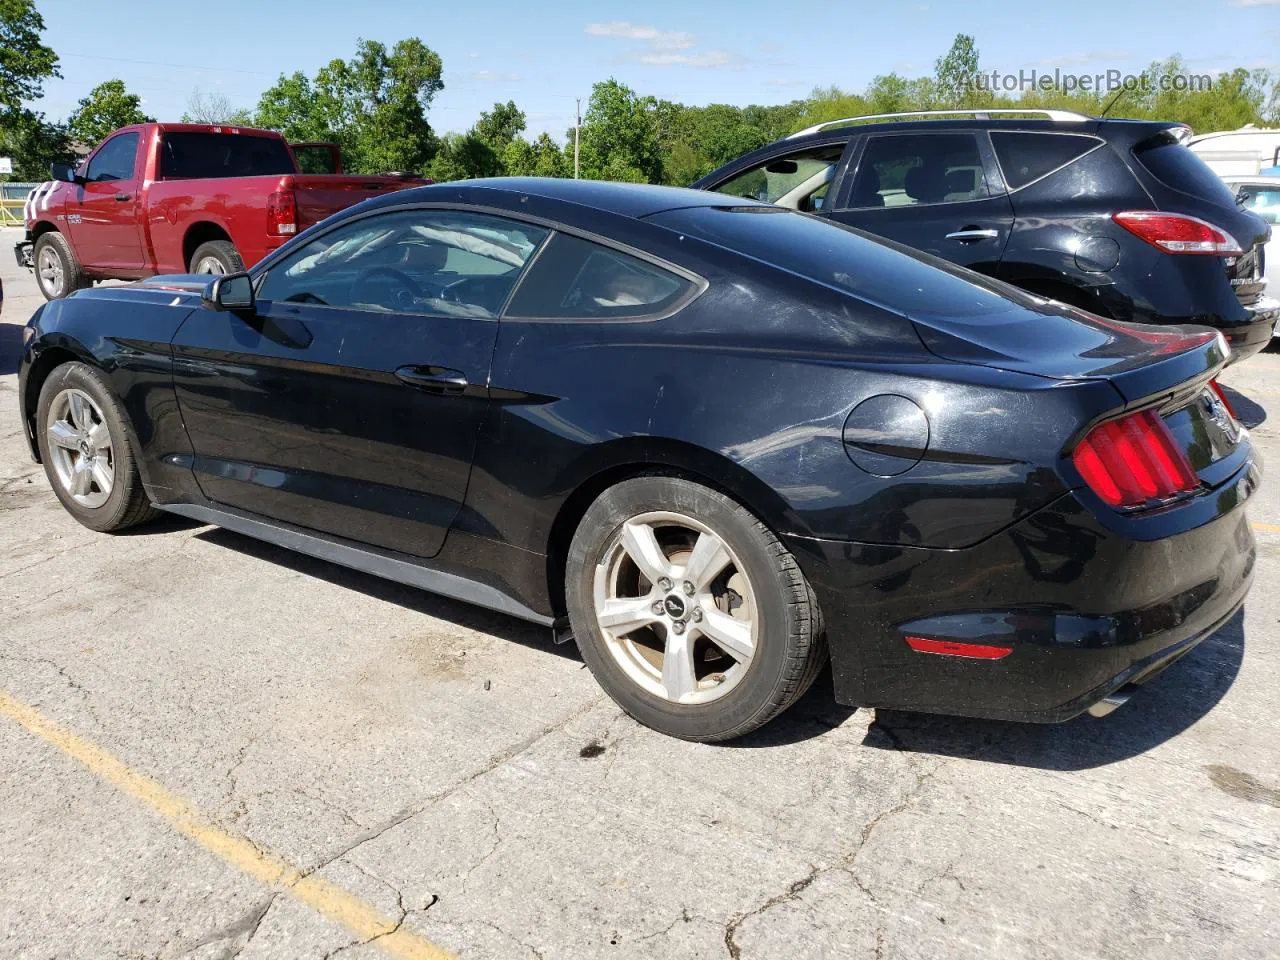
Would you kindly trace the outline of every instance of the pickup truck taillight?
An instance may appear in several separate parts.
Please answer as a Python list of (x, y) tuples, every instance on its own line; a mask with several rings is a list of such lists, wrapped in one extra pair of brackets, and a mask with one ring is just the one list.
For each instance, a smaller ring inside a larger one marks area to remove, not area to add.
[(267, 206), (268, 228), (269, 232), (274, 235), (294, 235), (297, 231), (297, 209), (294, 195), (291, 190), (274, 192), (269, 196)]

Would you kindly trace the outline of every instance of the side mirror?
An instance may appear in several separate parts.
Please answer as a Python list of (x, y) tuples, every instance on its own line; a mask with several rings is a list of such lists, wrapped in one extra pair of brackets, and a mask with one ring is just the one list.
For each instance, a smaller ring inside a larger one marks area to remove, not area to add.
[(52, 179), (58, 181), (74, 184), (81, 182), (81, 178), (77, 176), (76, 170), (74, 165), (66, 163), (55, 162), (51, 164), (50, 170)]
[(202, 302), (205, 306), (218, 311), (250, 311), (254, 309), (256, 301), (251, 277), (248, 273), (237, 273), (217, 277), (206, 288), (202, 296)]

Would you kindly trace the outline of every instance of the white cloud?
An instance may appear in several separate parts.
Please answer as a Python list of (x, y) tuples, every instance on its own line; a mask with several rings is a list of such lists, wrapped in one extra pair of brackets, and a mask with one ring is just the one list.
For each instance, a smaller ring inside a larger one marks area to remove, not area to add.
[(467, 55), (469, 59), (478, 59), (480, 55), (478, 52), (469, 52)]
[(523, 76), (517, 73), (503, 72), (497, 72), (489, 70), (481, 70), (470, 73), (469, 78), (477, 81), (500, 82), (518, 82), (524, 79)]
[(783, 88), (797, 87), (803, 85), (804, 81), (795, 79), (781, 78), (771, 78), (764, 81), (765, 85), (770, 87)]
[(621, 61), (656, 66), (681, 66), (699, 68), (739, 66), (746, 62), (745, 58), (722, 50), (698, 50), (698, 39), (689, 33), (661, 30), (653, 26), (621, 21), (588, 23), (584, 30), (589, 35), (629, 41), (640, 45), (621, 56)]
[(614, 21), (606, 23), (591, 23), (586, 26), (585, 32), (591, 35), (602, 36), (645, 42), (655, 49), (662, 50), (677, 50), (693, 48), (697, 43), (696, 38), (685, 32), (666, 32), (651, 26), (635, 24), (625, 21)]
[(1231, 6), (1245, 8), (1249, 8), (1269, 6), (1280, 6), (1280, 0), (1231, 0)]

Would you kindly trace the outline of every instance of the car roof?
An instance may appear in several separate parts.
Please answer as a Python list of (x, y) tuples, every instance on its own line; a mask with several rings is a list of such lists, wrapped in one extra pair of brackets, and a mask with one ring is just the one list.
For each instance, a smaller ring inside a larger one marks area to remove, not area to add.
[(527, 177), (497, 177), (427, 185), (387, 194), (381, 199), (388, 204), (452, 201), (473, 204), (488, 203), (501, 208), (518, 209), (521, 197), (537, 197), (637, 219), (668, 210), (690, 207), (717, 207), (751, 205), (758, 202), (685, 188), (593, 180)]

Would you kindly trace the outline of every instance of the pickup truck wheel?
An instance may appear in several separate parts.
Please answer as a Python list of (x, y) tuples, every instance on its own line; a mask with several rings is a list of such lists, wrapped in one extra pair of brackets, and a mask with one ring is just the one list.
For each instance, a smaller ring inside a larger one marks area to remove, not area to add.
[(189, 269), (192, 274), (210, 274), (221, 275), (241, 272), (245, 270), (243, 261), (232, 242), (219, 240), (204, 243), (197, 247), (190, 262)]
[(84, 363), (72, 362), (54, 368), (41, 388), (37, 409), (37, 437), (43, 465), (54, 492), (70, 514), (83, 525), (99, 532), (114, 532), (148, 520), (156, 513), (145, 492), (135, 458), (136, 442), (125, 413), (101, 373)]
[(89, 286), (91, 282), (85, 275), (78, 259), (63, 235), (55, 231), (50, 231), (37, 238), (33, 252), (37, 284), (43, 296), (48, 300), (62, 299), (75, 291)]

